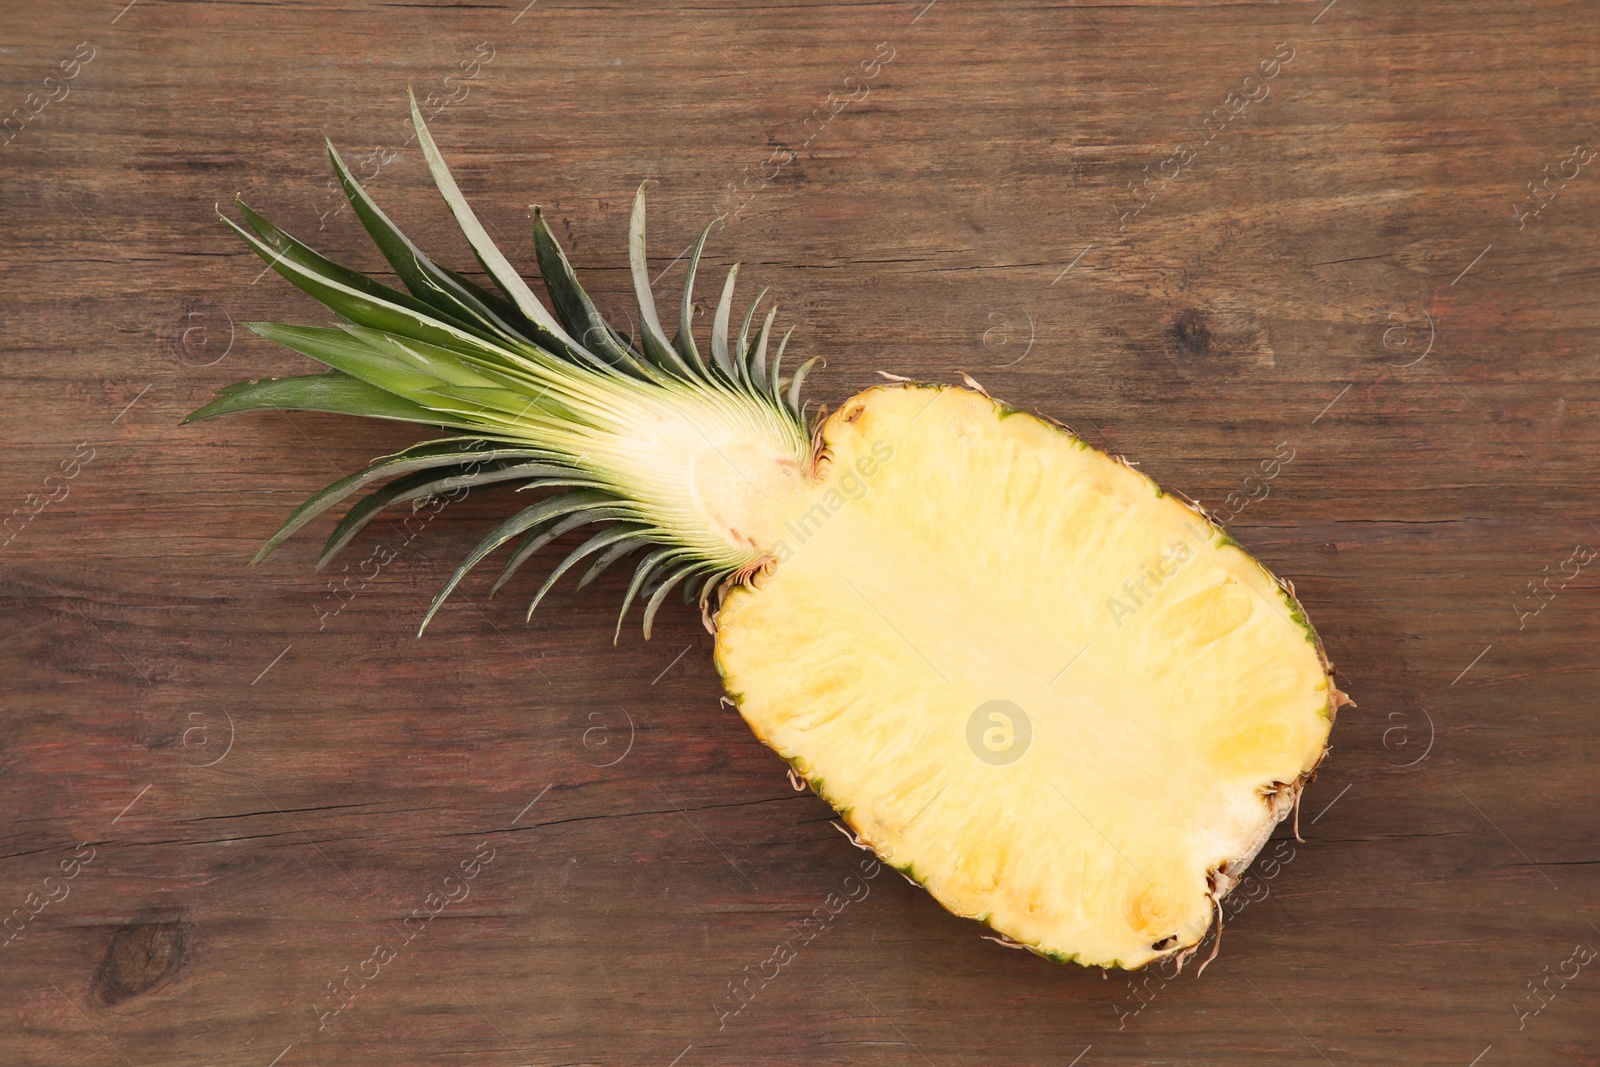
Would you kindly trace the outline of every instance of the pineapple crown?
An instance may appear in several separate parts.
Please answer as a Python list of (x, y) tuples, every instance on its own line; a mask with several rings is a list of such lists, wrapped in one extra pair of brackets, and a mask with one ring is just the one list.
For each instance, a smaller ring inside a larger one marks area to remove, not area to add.
[(491, 588), (497, 592), (528, 558), (563, 535), (593, 523), (602, 527), (558, 563), (533, 599), (528, 617), (562, 574), (590, 559), (580, 589), (621, 557), (651, 547), (636, 566), (617, 628), (636, 599), (645, 597), (644, 636), (667, 593), (682, 583), (686, 602), (697, 591), (703, 612), (714, 589), (760, 565), (760, 558), (711, 539), (591, 456), (598, 438), (623, 432), (645, 412), (674, 408), (690, 395), (718, 404), (728, 418), (754, 427), (798, 454), (810, 456), (801, 389), (814, 357), (785, 378), (780, 369), (788, 331), (767, 360), (776, 307), (770, 308), (753, 337), (752, 326), (766, 290), (756, 297), (734, 338), (730, 321), (738, 264), (729, 268), (713, 320), (707, 360), (692, 335), (693, 288), (700, 256), (714, 221), (701, 232), (688, 261), (677, 333), (669, 342), (659, 319), (647, 271), (643, 183), (634, 199), (629, 226), (629, 259), (641, 324), (637, 341), (606, 322), (580, 284), (538, 207), (532, 209), (537, 262), (554, 311), (545, 306), (495, 245), (462, 195), (411, 97), (417, 139), (436, 184), (493, 288), (436, 264), (397, 228), (354, 179), (330, 141), (331, 164), (355, 213), (403, 285), (404, 292), (325, 258), (239, 201), (250, 230), (223, 218), (271, 268), (334, 312), (339, 322), (332, 328), (249, 322), (249, 329), (328, 366), (326, 373), (234, 383), (183, 421), (187, 423), (226, 414), (277, 409), (309, 410), (425, 424), (453, 432), (384, 457), (322, 489), (295, 509), (250, 562), (257, 563), (310, 521), (364, 490), (335, 526), (316, 565), (323, 567), (386, 507), (468, 487), (518, 481), (520, 489), (558, 489), (502, 522), (470, 552), (431, 602), (418, 635), (469, 571), (501, 545), (522, 538)]

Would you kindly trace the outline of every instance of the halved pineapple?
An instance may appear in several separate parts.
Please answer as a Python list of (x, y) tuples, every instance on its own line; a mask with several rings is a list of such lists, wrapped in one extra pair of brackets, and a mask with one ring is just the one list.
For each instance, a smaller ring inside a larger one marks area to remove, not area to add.
[(573, 531), (598, 525), (545, 579), (528, 613), (562, 575), (585, 562), (580, 588), (613, 563), (642, 550), (622, 608), (642, 600), (645, 636), (666, 596), (679, 586), (707, 612), (719, 596), (716, 661), (746, 720), (830, 801), (881, 856), (924, 884), (946, 905), (1049, 957), (1127, 968), (1198, 945), (1217, 902), (1294, 802), (1321, 754), (1338, 703), (1320, 647), (1291, 595), (1203, 516), (1069, 433), (962, 388), (882, 387), (853, 397), (813, 435), (799, 391), (812, 360), (783, 376), (784, 337), (768, 360), (774, 308), (755, 331), (760, 296), (734, 331), (731, 310), (737, 267), (729, 269), (711, 325), (708, 360), (694, 338), (692, 289), (709, 224), (690, 256), (676, 335), (667, 338), (649, 288), (642, 189), (630, 222), (630, 261), (639, 304), (639, 336), (624, 336), (599, 315), (536, 208), (533, 241), (554, 314), (511, 267), (461, 196), (413, 100), (419, 146), (493, 289), (432, 262), (375, 205), (329, 146), (335, 170), (358, 217), (405, 287), (403, 291), (330, 261), (241, 204), (249, 229), (230, 223), (268, 265), (338, 314), (333, 328), (254, 323), (251, 328), (328, 366), (326, 373), (234, 384), (189, 419), (288, 407), (406, 421), (448, 430), (331, 484), (296, 509), (256, 558), (352, 494), (365, 493), (331, 532), (320, 567), (387, 507), (479, 485), (541, 490), (471, 551), (430, 606), (423, 627), (470, 569), (504, 544), (518, 541), (493, 588), (500, 589), (531, 556)]
[(823, 426), (822, 480), (788, 525), (774, 566), (728, 596), (717, 618), (717, 661), (727, 689), (758, 736), (787, 759), (883, 859), (909, 873), (954, 913), (978, 919), (1042, 954), (1130, 968), (1199, 942), (1227, 879), (1253, 857), (1325, 750), (1335, 699), (1319, 647), (1292, 597), (1232, 541), (1143, 475), (1055, 427), (961, 388), (880, 387), (852, 399)]

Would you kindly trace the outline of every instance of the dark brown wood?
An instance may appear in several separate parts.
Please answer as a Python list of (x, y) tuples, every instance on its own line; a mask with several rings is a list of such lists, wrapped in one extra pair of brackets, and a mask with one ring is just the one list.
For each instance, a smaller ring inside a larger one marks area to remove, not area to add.
[[(1600, 207), (1594, 6), (1582, 0), (1109, 5), (1021, 3), (314, 4), (67, 1), (0, 10), (0, 226), (2, 439), (0, 806), (0, 1059), (9, 1064), (1084, 1064), (1595, 1064), (1600, 982), (1585, 946), (1600, 946), (1598, 565), (1576, 563), (1600, 539), (1596, 231)], [(646, 645), (631, 627), (611, 646), (620, 575), (582, 597), (564, 589), (525, 627), (521, 595), (487, 600), (488, 575), (469, 580), (423, 641), (411, 637), (429, 596), (506, 501), (490, 491), (449, 506), (415, 532), (379, 523), (328, 573), (313, 573), (316, 538), (299, 538), (256, 569), (244, 563), (294, 502), (417, 434), (314, 415), (251, 416), (180, 429), (179, 418), (236, 378), (300, 372), (306, 363), (242, 330), (246, 320), (324, 321), (323, 312), (262, 268), (212, 215), (234, 192), (338, 259), (373, 268), (379, 259), (326, 182), (325, 133), (371, 178), (370, 190), (426, 246), (467, 263), (402, 119), (406, 85), (423, 97), (463, 187), (517, 262), (532, 272), (526, 203), (540, 202), (604, 308), (626, 311), (625, 206), (639, 180), (653, 177), (651, 253), (673, 294), (683, 266), (667, 266), (708, 218), (727, 212), (707, 257), (780, 294), (800, 352), (829, 358), (812, 394), (834, 405), (887, 371), (942, 382), (970, 372), (994, 395), (1057, 418), (1222, 513), (1245, 545), (1296, 584), (1353, 698), (1300, 816), (1306, 842), (1271, 845), (1203, 978), (1090, 972), (1003, 950), (887, 871), (772, 979), (743, 986), (862, 859), (719, 698), (710, 639), (691, 610), (669, 609)], [(345, 604), (329, 591), (383, 543), (398, 553)], [(1261, 482), (1280, 445), (1294, 459)]]

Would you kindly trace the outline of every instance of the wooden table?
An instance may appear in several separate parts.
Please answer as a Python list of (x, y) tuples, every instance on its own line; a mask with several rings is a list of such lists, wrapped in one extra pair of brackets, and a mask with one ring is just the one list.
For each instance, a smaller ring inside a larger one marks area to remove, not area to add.
[[(1113, 4), (960, 2), (856, 4), (190, 3), (69, 0), (0, 11), (6, 144), (0, 151), (4, 451), (0, 909), (14, 918), (0, 951), (0, 1062), (23, 1065), (631, 1064), (1595, 1064), (1600, 1006), (1600, 794), (1596, 656), (1600, 534), (1597, 39), (1591, 2)], [(371, 269), (378, 259), (328, 183), (326, 133), (422, 244), (467, 263), (404, 122), (405, 86), (414, 86), (469, 198), (531, 274), (526, 203), (539, 201), (604, 308), (626, 313), (625, 211), (636, 184), (653, 177), (651, 257), (672, 300), (683, 272), (672, 260), (706, 220), (723, 214), (706, 259), (780, 293), (800, 352), (829, 358), (813, 394), (834, 405), (885, 371), (941, 382), (969, 372), (995, 395), (1058, 418), (1226, 515), (1240, 541), (1297, 585), (1352, 696), (1301, 816), (1306, 843), (1271, 844), (1205, 976), (1100, 974), (1001, 949), (888, 871), (767, 983), (731, 993), (863, 859), (719, 698), (708, 637), (692, 610), (668, 611), (651, 642), (610, 636), (625, 574), (582, 596), (563, 589), (524, 627), (522, 596), (487, 600), (488, 575), (469, 581), (422, 641), (411, 636), (429, 597), (505, 501), (480, 492), (413, 529), (379, 523), (322, 575), (307, 537), (253, 569), (244, 563), (294, 502), (417, 433), (303, 413), (176, 425), (224, 383), (308, 366), (243, 330), (245, 320), (325, 321), (325, 314), (262, 267), (212, 214), (234, 192), (335, 257)], [(331, 592), (383, 543), (397, 556), (375, 573)]]

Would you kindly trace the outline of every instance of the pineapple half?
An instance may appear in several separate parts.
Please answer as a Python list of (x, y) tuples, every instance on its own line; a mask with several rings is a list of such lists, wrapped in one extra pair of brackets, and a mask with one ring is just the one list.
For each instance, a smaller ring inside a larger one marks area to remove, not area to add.
[(588, 533), (541, 584), (528, 615), (560, 577), (582, 565), (580, 588), (621, 558), (640, 553), (621, 611), (642, 600), (644, 633), (673, 589), (698, 602), (716, 636), (716, 667), (748, 725), (847, 820), (861, 843), (927, 889), (946, 907), (1049, 959), (1128, 969), (1196, 949), (1229, 890), (1312, 777), (1341, 703), (1320, 644), (1290, 591), (1194, 507), (1059, 426), (995, 402), (980, 390), (899, 382), (863, 391), (812, 428), (799, 395), (812, 360), (783, 375), (784, 336), (768, 359), (775, 308), (756, 325), (760, 296), (733, 333), (731, 313), (737, 266), (729, 270), (712, 320), (708, 360), (694, 340), (692, 288), (709, 225), (689, 258), (677, 332), (667, 339), (647, 279), (643, 187), (630, 218), (630, 257), (642, 328), (633, 340), (599, 316), (536, 207), (532, 209), (536, 255), (555, 313), (538, 299), (489, 238), (459, 191), (412, 100), (412, 118), (432, 175), (494, 289), (433, 263), (387, 219), (328, 145), (335, 172), (356, 214), (404, 285), (403, 292), (327, 260), (240, 203), (249, 230), (228, 222), (272, 268), (337, 314), (333, 328), (253, 323), (252, 330), (327, 365), (325, 374), (237, 383), (188, 418), (294, 408), (417, 422), (448, 431), (333, 483), (296, 509), (255, 560), (320, 514), (364, 492), (332, 530), (320, 567), (386, 507), (480, 484), (553, 491), (515, 512), (472, 551), (433, 601), (422, 628), (468, 571), (501, 546), (516, 542), (493, 587), (497, 591), (538, 550), (581, 528)]

